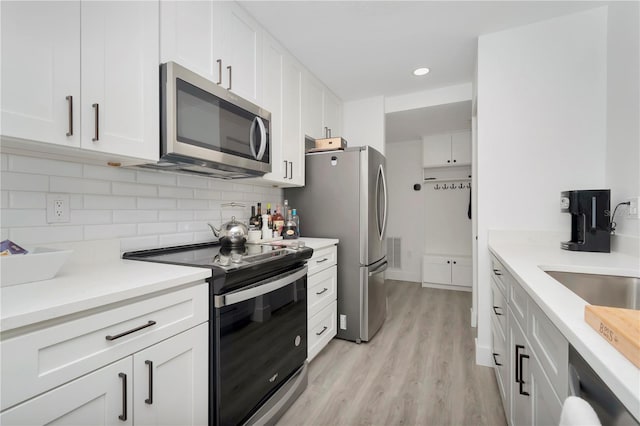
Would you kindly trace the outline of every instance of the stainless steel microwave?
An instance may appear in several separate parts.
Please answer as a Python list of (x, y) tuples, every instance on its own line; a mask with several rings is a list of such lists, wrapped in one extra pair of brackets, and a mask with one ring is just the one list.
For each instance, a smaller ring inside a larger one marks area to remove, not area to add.
[(232, 92), (173, 62), (166, 62), (160, 68), (161, 98), (160, 134), (161, 138), (160, 161), (151, 167), (208, 175), (228, 179), (260, 176), (271, 171), (270, 123), (272, 114), (262, 108), (238, 96)]

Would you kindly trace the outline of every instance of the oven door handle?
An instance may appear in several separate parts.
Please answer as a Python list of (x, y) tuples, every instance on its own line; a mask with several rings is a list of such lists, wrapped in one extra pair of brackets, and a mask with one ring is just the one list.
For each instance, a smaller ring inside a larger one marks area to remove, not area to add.
[(219, 308), (237, 303), (257, 297), (287, 286), (304, 277), (307, 273), (307, 266), (304, 265), (283, 275), (282, 275), (258, 282), (248, 288), (246, 288), (223, 295), (214, 296), (214, 303), (216, 308)]

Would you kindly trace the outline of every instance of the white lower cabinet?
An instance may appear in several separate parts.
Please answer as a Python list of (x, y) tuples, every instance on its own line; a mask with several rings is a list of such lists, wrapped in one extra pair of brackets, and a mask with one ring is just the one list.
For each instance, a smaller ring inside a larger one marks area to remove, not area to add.
[(461, 287), (470, 289), (472, 285), (472, 265), (470, 256), (446, 255), (424, 255), (423, 260), (422, 279), (423, 287), (427, 287), (435, 285)]
[(308, 262), (307, 303), (308, 331), (307, 361), (311, 361), (329, 342), (337, 333), (337, 247), (334, 245), (313, 251), (315, 252)]
[(0, 424), (13, 425), (74, 424), (200, 425), (208, 422), (208, 284), (201, 284), (131, 303), (121, 302), (115, 307), (93, 314), (54, 323), (34, 331), (3, 339), (0, 345), (2, 356), (2, 408)]

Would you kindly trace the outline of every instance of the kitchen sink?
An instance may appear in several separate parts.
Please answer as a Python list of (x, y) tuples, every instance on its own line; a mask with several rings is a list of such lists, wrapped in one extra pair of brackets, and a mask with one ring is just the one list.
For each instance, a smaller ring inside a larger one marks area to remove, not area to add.
[(589, 303), (595, 305), (624, 308), (629, 309), (640, 309), (640, 278), (608, 275), (603, 275), (584, 273), (579, 273), (556, 271), (545, 271), (546, 273)]

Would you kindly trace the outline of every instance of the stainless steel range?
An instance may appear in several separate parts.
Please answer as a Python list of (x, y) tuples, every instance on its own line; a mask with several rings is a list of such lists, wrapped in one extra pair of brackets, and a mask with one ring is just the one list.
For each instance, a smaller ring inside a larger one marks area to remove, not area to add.
[(210, 280), (209, 358), (210, 362), (209, 389), (210, 394), (209, 415), (210, 425), (273, 424), (306, 387), (307, 327), (307, 302), (306, 298), (307, 276), (306, 260), (311, 257), (313, 250), (305, 247), (296, 249), (265, 245), (248, 245), (238, 248), (225, 247), (214, 242), (124, 253), (123, 258), (136, 260), (211, 268), (212, 274)]

